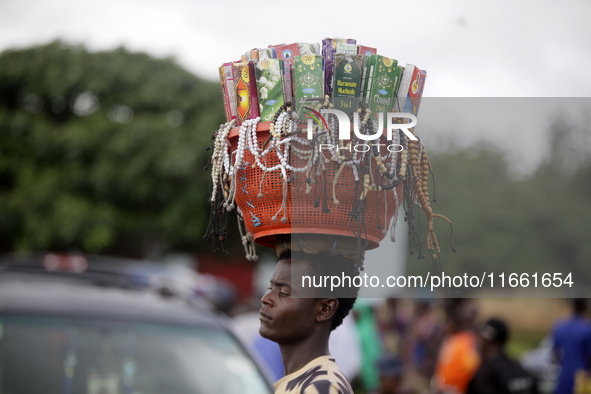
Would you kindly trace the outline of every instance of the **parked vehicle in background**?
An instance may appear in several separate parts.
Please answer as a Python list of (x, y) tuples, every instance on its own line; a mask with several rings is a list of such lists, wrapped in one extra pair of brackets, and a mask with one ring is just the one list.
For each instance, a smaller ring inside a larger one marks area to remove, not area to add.
[(179, 296), (171, 286), (154, 288), (148, 275), (130, 275), (130, 267), (139, 263), (128, 260), (78, 256), (36, 255), (26, 259), (0, 258), (0, 392), (15, 394), (44, 393), (68, 393), (109, 394), (113, 393), (172, 394), (273, 393), (272, 388), (264, 373), (228, 327), (228, 319), (216, 312), (202, 298)]

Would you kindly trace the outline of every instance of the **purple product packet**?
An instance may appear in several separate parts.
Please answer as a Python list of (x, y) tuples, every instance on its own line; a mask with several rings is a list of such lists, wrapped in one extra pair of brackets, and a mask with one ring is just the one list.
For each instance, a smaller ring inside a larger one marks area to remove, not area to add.
[(287, 103), (291, 103), (293, 99), (294, 95), (293, 90), (293, 77), (292, 79), (293, 67), (290, 62), (284, 61), (282, 70), (283, 74), (283, 78), (284, 86), (283, 84), (284, 102)]
[(330, 38), (326, 38), (322, 40), (322, 55), (324, 58), (324, 85), (325, 95), (331, 96), (332, 92), (333, 61), (333, 57), (336, 50), (337, 43), (357, 44), (355, 39), (344, 39)]

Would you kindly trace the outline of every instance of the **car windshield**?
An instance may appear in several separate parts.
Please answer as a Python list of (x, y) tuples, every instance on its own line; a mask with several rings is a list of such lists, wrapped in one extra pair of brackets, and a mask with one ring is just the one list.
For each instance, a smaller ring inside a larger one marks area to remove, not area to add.
[(253, 362), (231, 335), (227, 331), (204, 328), (192, 328), (152, 324), (134, 324), (76, 319), (5, 316), (0, 318), (0, 393), (19, 394), (37, 393), (56, 394), (82, 393), (93, 394), (175, 394), (272, 393), (271, 389)]

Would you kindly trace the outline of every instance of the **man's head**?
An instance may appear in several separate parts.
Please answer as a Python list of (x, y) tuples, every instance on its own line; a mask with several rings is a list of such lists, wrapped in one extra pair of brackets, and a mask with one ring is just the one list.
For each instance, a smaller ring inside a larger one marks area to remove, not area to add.
[(464, 298), (451, 298), (447, 300), (446, 311), (451, 331), (456, 332), (473, 329), (474, 323), (478, 314), (478, 309), (476, 304), (472, 299)]
[(481, 339), (482, 351), (484, 357), (489, 357), (499, 352), (503, 352), (506, 343), (509, 337), (509, 331), (507, 326), (504, 321), (495, 318), (491, 318), (484, 323), (478, 330)]
[[(310, 275), (322, 275), (336, 267), (342, 272), (353, 276), (359, 273), (354, 261), (326, 254), (312, 255), (287, 250), (281, 255), (271, 279), (271, 284), (269, 290), (262, 299), (260, 335), (281, 344), (297, 342), (311, 335), (319, 334), (328, 336), (332, 330), (339, 326), (352, 308), (356, 298), (293, 298), (291, 282), (291, 264), (300, 264)], [(357, 296), (357, 291), (351, 295)]]
[(400, 385), (402, 380), (403, 368), (402, 361), (397, 357), (390, 355), (383, 355), (377, 362), (377, 368), (379, 372), (380, 380), (379, 394), (392, 394), (400, 392)]
[(581, 298), (577, 298), (572, 300), (573, 312), (577, 315), (583, 315), (586, 313), (587, 309), (586, 300)]

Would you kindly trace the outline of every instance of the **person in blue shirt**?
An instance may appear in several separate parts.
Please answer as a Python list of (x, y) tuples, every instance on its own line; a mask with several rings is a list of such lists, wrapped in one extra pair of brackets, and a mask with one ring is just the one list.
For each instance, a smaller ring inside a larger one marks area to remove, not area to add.
[(553, 349), (561, 368), (555, 393), (558, 394), (572, 394), (574, 389), (574, 379), (575, 373), (579, 370), (588, 370), (590, 366), (591, 356), (591, 324), (586, 315), (586, 304), (584, 299), (573, 299), (573, 306), (574, 314), (569, 318), (558, 323), (553, 330)]

